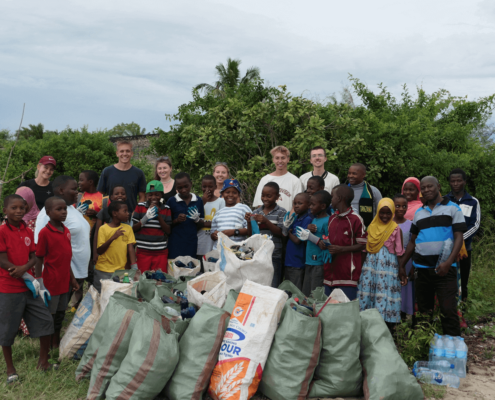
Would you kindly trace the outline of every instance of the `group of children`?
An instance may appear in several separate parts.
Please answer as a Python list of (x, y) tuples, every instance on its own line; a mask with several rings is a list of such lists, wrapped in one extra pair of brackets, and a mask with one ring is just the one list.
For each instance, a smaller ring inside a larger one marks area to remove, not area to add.
[(87, 222), (82, 234), (91, 237), (90, 283), (101, 292), (101, 280), (110, 278), (116, 270), (130, 269), (167, 271), (168, 261), (182, 255), (200, 258), (216, 248), (220, 232), (238, 242), (252, 235), (254, 221), (260, 233), (269, 235), (274, 244), (272, 259), (274, 273), (272, 286), (277, 288), (285, 277), (309, 296), (316, 287), (324, 286), (326, 295), (340, 288), (350, 300), (359, 299), (361, 309), (377, 308), (389, 325), (400, 322), (402, 289), (398, 271), (398, 258), (403, 254), (410, 235), (411, 221), (404, 217), (408, 209), (408, 199), (402, 195), (382, 199), (372, 222), (366, 229), (362, 219), (351, 207), (355, 192), (347, 185), (337, 185), (329, 194), (322, 178), (315, 175), (308, 180), (306, 190), (294, 197), (291, 211), (277, 205), (281, 190), (276, 182), (269, 182), (263, 187), (261, 198), (263, 205), (255, 210), (240, 202), (242, 190), (238, 180), (225, 179), (219, 198), (215, 195), (216, 181), (212, 175), (204, 176), (201, 183), (202, 198), (191, 192), (192, 182), (188, 173), (178, 173), (175, 177), (176, 195), (165, 201), (163, 184), (155, 179), (146, 186), (146, 199), (133, 210), (128, 210), (126, 190), (123, 186), (113, 186), (107, 199), (97, 191), (98, 175), (92, 171), (82, 171), (78, 183), (71, 177), (63, 176), (55, 179), (53, 186), (56, 197), (49, 198), (37, 220), (37, 246), (33, 233), (22, 219), (27, 210), (27, 202), (19, 195), (6, 196), (4, 202), (5, 225), (0, 226), (0, 340), (7, 363), (9, 383), (18, 379), (12, 360), (12, 346), (20, 322), (23, 317), (32, 337), (40, 337), (40, 355), (38, 367), (44, 370), (58, 366), (48, 364), (49, 349), (59, 346), (61, 327), (71, 292), (82, 292), (83, 280), (75, 276), (72, 256), (75, 249), (71, 242), (71, 231), (64, 224), (68, 216), (74, 213)]

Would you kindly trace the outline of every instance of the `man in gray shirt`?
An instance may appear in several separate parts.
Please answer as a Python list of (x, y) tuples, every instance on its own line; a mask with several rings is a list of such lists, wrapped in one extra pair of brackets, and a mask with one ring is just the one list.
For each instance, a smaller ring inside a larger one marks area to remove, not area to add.
[(366, 176), (366, 166), (360, 163), (355, 163), (349, 167), (347, 178), (350, 186), (354, 192), (354, 198), (351, 205), (354, 212), (360, 215), (366, 228), (369, 226), (376, 214), (378, 204), (382, 197), (380, 191), (375, 187), (366, 182), (365, 178)]

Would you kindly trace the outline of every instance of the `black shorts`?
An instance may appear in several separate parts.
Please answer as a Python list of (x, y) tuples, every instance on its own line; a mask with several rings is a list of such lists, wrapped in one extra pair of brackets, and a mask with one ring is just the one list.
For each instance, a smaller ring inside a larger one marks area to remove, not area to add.
[(54, 333), (54, 326), (53, 319), (48, 309), (45, 305), (40, 296), (34, 299), (31, 291), (19, 293), (0, 293), (0, 346), (13, 346), (22, 318), (25, 321), (31, 337), (35, 338), (50, 335)]

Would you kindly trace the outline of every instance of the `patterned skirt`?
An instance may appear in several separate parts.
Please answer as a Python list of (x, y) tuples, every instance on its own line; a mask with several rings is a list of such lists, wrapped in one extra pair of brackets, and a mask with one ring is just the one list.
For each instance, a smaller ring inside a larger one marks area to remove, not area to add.
[(386, 322), (397, 323), (401, 321), (400, 315), (401, 309), (401, 293), (402, 289), (398, 274), (398, 260), (396, 254), (390, 254), (387, 248), (384, 245), (377, 254), (372, 254), (368, 253), (362, 271), (358, 286), (358, 297), (361, 311), (367, 309), (376, 308), (380, 313)]

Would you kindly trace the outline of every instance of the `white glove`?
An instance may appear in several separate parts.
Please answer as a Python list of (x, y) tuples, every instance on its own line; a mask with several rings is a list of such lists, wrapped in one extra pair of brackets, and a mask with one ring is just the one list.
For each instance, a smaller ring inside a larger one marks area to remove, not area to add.
[(136, 270), (138, 269), (138, 264), (136, 263), (132, 264), (131, 265), (131, 269)]
[(22, 279), (23, 279), (26, 285), (30, 290), (32, 293), (34, 298), (37, 298), (39, 294), (40, 288), (40, 286), (37, 280), (30, 274), (26, 272), (22, 275)]
[(299, 239), (303, 241), (307, 241), (308, 240), (317, 245), (320, 239), (309, 231), (308, 229), (304, 229), (301, 227), (297, 227), (296, 230), (296, 235)]
[(40, 289), (39, 294), (42, 299), (47, 307), (49, 306), (49, 301), (51, 300), (51, 296), (48, 290), (44, 287), (43, 278), (38, 278), (37, 280), (40, 286)]
[(200, 215), (199, 211), (196, 206), (192, 206), (194, 207), (189, 207), (188, 210), (187, 218), (189, 218), (195, 222), (196, 224), (200, 219)]
[(296, 214), (294, 213), (291, 214), (293, 215), (290, 215), (290, 211), (286, 213), (283, 220), (283, 226), (287, 228), (290, 228), (294, 222), (296, 218)]
[(77, 208), (77, 212), (78, 211), (83, 215), (85, 215), (87, 210), (88, 210), (89, 206), (89, 204), (81, 203), (80, 204)]
[(158, 208), (155, 206), (151, 207), (149, 207), (145, 215), (140, 221), (142, 226), (143, 226), (150, 220), (154, 218), (158, 215)]

